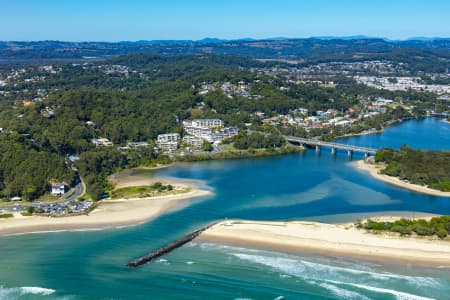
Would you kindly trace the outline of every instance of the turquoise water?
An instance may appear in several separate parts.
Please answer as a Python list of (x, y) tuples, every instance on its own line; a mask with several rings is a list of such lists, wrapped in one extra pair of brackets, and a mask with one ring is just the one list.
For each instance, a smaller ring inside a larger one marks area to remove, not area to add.
[[(277, 157), (242, 160), (219, 161), (184, 164), (156, 171), (156, 176), (195, 179), (214, 192), (213, 196), (191, 200), (190, 205), (170, 212), (149, 223), (132, 227), (93, 231), (32, 234), (0, 238), (0, 299), (413, 299), (450, 299), (450, 267), (426, 268), (401, 264), (383, 264), (308, 253), (283, 254), (278, 252), (208, 243), (192, 243), (175, 251), (156, 262), (135, 270), (124, 268), (127, 262), (150, 251), (187, 232), (215, 220), (227, 218), (239, 218), (263, 220), (316, 220), (330, 222), (342, 222), (385, 212), (406, 214), (412, 216), (421, 213), (450, 214), (450, 199), (424, 195), (404, 190), (376, 180), (352, 167), (344, 151), (333, 157), (325, 148), (320, 154), (313, 151)], [(420, 121), (409, 121), (386, 130), (383, 134), (348, 138), (344, 142), (374, 147), (383, 146), (398, 147), (406, 143), (417, 148), (450, 150), (450, 125), (434, 119)]]

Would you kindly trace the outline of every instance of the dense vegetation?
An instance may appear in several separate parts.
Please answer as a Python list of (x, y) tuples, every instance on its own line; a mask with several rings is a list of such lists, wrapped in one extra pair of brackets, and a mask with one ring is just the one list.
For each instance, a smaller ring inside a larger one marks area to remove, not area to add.
[(264, 149), (274, 148), (278, 148), (282, 146), (286, 143), (285, 139), (279, 134), (274, 133), (264, 134), (257, 132), (253, 132), (250, 134), (240, 134), (233, 139), (235, 148), (240, 149), (259, 149), (266, 148)]
[(412, 183), (422, 185), (426, 185), (431, 188), (447, 192), (450, 191), (450, 151), (428, 151), (414, 150), (404, 145), (400, 150), (385, 149), (378, 151), (375, 157), (375, 161), (386, 163), (386, 168), (381, 172), (384, 174), (397, 177), (403, 180), (407, 180)]
[(377, 232), (382, 231), (396, 232), (402, 235), (410, 235), (414, 233), (420, 236), (431, 236), (436, 235), (442, 239), (447, 237), (450, 232), (450, 216), (442, 216), (438, 217), (433, 217), (429, 221), (421, 219), (417, 220), (403, 219), (393, 222), (377, 222), (370, 219), (364, 222), (356, 222), (357, 227)]
[[(55, 64), (56, 73), (48, 73), (44, 81), (21, 81), (20, 86), (7, 86), (4, 91), (12, 92), (0, 100), (0, 128), (5, 129), (0, 135), (0, 198), (20, 196), (27, 200), (34, 200), (48, 191), (50, 182), (63, 181), (70, 185), (77, 179), (67, 157), (77, 154), (80, 158), (75, 164), (87, 186), (88, 193), (96, 200), (111, 189), (106, 178), (120, 169), (169, 161), (167, 157), (157, 156), (152, 152), (153, 140), (161, 133), (175, 132), (182, 133), (182, 119), (219, 117), (229, 125), (239, 126), (241, 134), (232, 141), (239, 151), (227, 153), (206, 153), (201, 156), (180, 158), (187, 160), (255, 156), (294, 151), (286, 147), (280, 133), (302, 136), (306, 134), (305, 129), (289, 127), (271, 130), (266, 130), (254, 112), (263, 112), (268, 117), (284, 114), (301, 106), (311, 111), (333, 109), (342, 112), (349, 108), (360, 108), (361, 99), (370, 99), (381, 97), (405, 101), (417, 107), (417, 113), (437, 99), (432, 93), (412, 92), (390, 92), (366, 87), (351, 80), (343, 81), (334, 88), (310, 84), (296, 84), (284, 82), (280, 79), (250, 71), (244, 67), (272, 66), (273, 62), (264, 63), (241, 56), (237, 57), (220, 55), (166, 56), (150, 54), (133, 54), (80, 66), (69, 64)], [(408, 118), (412, 114), (399, 107), (390, 109), (386, 115), (372, 118), (359, 127), (335, 128), (325, 130), (313, 129), (308, 136), (322, 136), (327, 140), (339, 135), (380, 127), (391, 120)], [(218, 88), (206, 94), (200, 94), (198, 87), (202, 82), (235, 83), (243, 80), (251, 85), (251, 93), (259, 97), (227, 96)], [(27, 99), (23, 91), (36, 91), (40, 90), (53, 91), (46, 99), (25, 107), (14, 104), (15, 100)], [(134, 141), (147, 141), (150, 145), (149, 149), (132, 150), (123, 153), (115, 147)], [(117, 64), (129, 67), (132, 71), (127, 76), (102, 72), (101, 66), (112, 66)], [(96, 148), (91, 142), (91, 138), (107, 137), (115, 144), (113, 148)], [(334, 43), (311, 41), (312, 45), (320, 43), (322, 51)], [(48, 108), (54, 112), (54, 117), (45, 117), (43, 113)], [(246, 124), (251, 124), (252, 133), (245, 134)], [(84, 51), (94, 51), (87, 45), (82, 44)], [(205, 144), (202, 150), (211, 151), (211, 146)], [(36, 47), (36, 51), (46, 51), (44, 47)], [(51, 41), (46, 46), (57, 47)], [(5, 45), (2, 51), (10, 52)], [(307, 49), (309, 44), (302, 45)], [(19, 50), (15, 55), (21, 55)]]
[(450, 192), (450, 151), (430, 151), (414, 150), (404, 145), (400, 150), (387, 149), (383, 149), (377, 152), (375, 156), (375, 161), (386, 163), (386, 168), (381, 172), (384, 174), (397, 177), (403, 180), (407, 180), (412, 183), (429, 186), (431, 188), (447, 192)]
[(68, 165), (63, 155), (47, 151), (43, 151), (27, 138), (16, 134), (2, 134), (0, 137), (0, 197), (6, 197), (19, 196), (26, 200), (33, 200), (49, 190), (50, 181), (59, 182), (63, 181), (68, 184), (72, 184), (74, 177), (74, 172)]

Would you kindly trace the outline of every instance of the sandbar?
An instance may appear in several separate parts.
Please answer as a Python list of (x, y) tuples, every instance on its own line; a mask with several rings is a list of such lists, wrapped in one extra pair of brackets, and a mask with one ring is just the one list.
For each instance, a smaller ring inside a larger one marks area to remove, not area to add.
[(339, 256), (382, 261), (403, 262), (444, 267), (450, 267), (450, 240), (440, 240), (436, 237), (421, 238), (417, 237), (402, 237), (396, 234), (387, 233), (379, 234), (370, 233), (363, 229), (357, 229), (352, 223), (340, 224), (330, 224), (298, 221), (290, 222), (273, 222), (229, 220), (219, 223), (202, 233), (197, 240), (201, 241), (231, 244), (245, 246), (253, 246), (259, 248), (275, 249), (287, 252), (305, 251), (334, 256)]
[(429, 188), (429, 187), (418, 185), (403, 181), (396, 177), (385, 175), (380, 173), (380, 168), (373, 164), (368, 163), (363, 160), (358, 161), (354, 162), (354, 166), (361, 170), (366, 171), (375, 178), (396, 186), (420, 193), (426, 194), (434, 196), (446, 197), (450, 197), (450, 192), (445, 192)]

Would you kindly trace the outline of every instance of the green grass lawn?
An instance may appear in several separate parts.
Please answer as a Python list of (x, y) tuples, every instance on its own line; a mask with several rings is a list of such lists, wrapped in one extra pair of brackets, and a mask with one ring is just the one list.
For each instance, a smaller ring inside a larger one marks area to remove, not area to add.
[(165, 185), (159, 182), (157, 182), (152, 185), (148, 186), (144, 186), (128, 187), (117, 189), (110, 192), (111, 199), (119, 199), (142, 198), (158, 196), (173, 194), (185, 193), (191, 190), (190, 188), (186, 187), (173, 187), (171, 184)]
[(0, 214), (0, 219), (13, 218), (14, 216), (13, 214), (9, 213), (3, 213), (5, 214)]

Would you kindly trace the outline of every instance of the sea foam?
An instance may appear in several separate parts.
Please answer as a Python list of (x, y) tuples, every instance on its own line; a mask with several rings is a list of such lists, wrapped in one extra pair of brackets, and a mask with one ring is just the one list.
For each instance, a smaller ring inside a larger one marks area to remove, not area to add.
[(38, 287), (12, 287), (8, 288), (2, 287), (0, 285), (0, 299), (5, 300), (9, 300), (18, 299), (22, 296), (29, 294), (39, 295), (46, 296), (53, 294), (56, 290), (46, 288)]
[(320, 283), (319, 286), (324, 288), (328, 290), (333, 294), (341, 299), (351, 299), (366, 300), (370, 300), (369, 298), (363, 295), (356, 292), (347, 290), (328, 283)]
[(352, 286), (358, 288), (363, 289), (374, 292), (386, 294), (390, 294), (396, 297), (396, 299), (401, 300), (434, 300), (434, 298), (430, 298), (416, 295), (398, 291), (390, 289), (382, 288), (366, 285), (353, 283), (349, 283), (330, 280), (325, 280), (328, 282), (333, 283), (339, 285), (343, 285)]
[(338, 279), (344, 281), (348, 280), (350, 278), (355, 278), (357, 274), (359, 280), (365, 280), (369, 281), (374, 280), (390, 281), (395, 280), (403, 281), (407, 284), (416, 286), (417, 287), (427, 287), (438, 288), (442, 284), (437, 280), (430, 277), (419, 277), (396, 274), (384, 272), (377, 272), (372, 270), (364, 269), (363, 270), (323, 264), (319, 263), (302, 260), (298, 260), (289, 258), (268, 256), (245, 253), (230, 253), (234, 256), (239, 258), (239, 259), (267, 266), (273, 268), (286, 274), (300, 277), (305, 279), (328, 278)]

